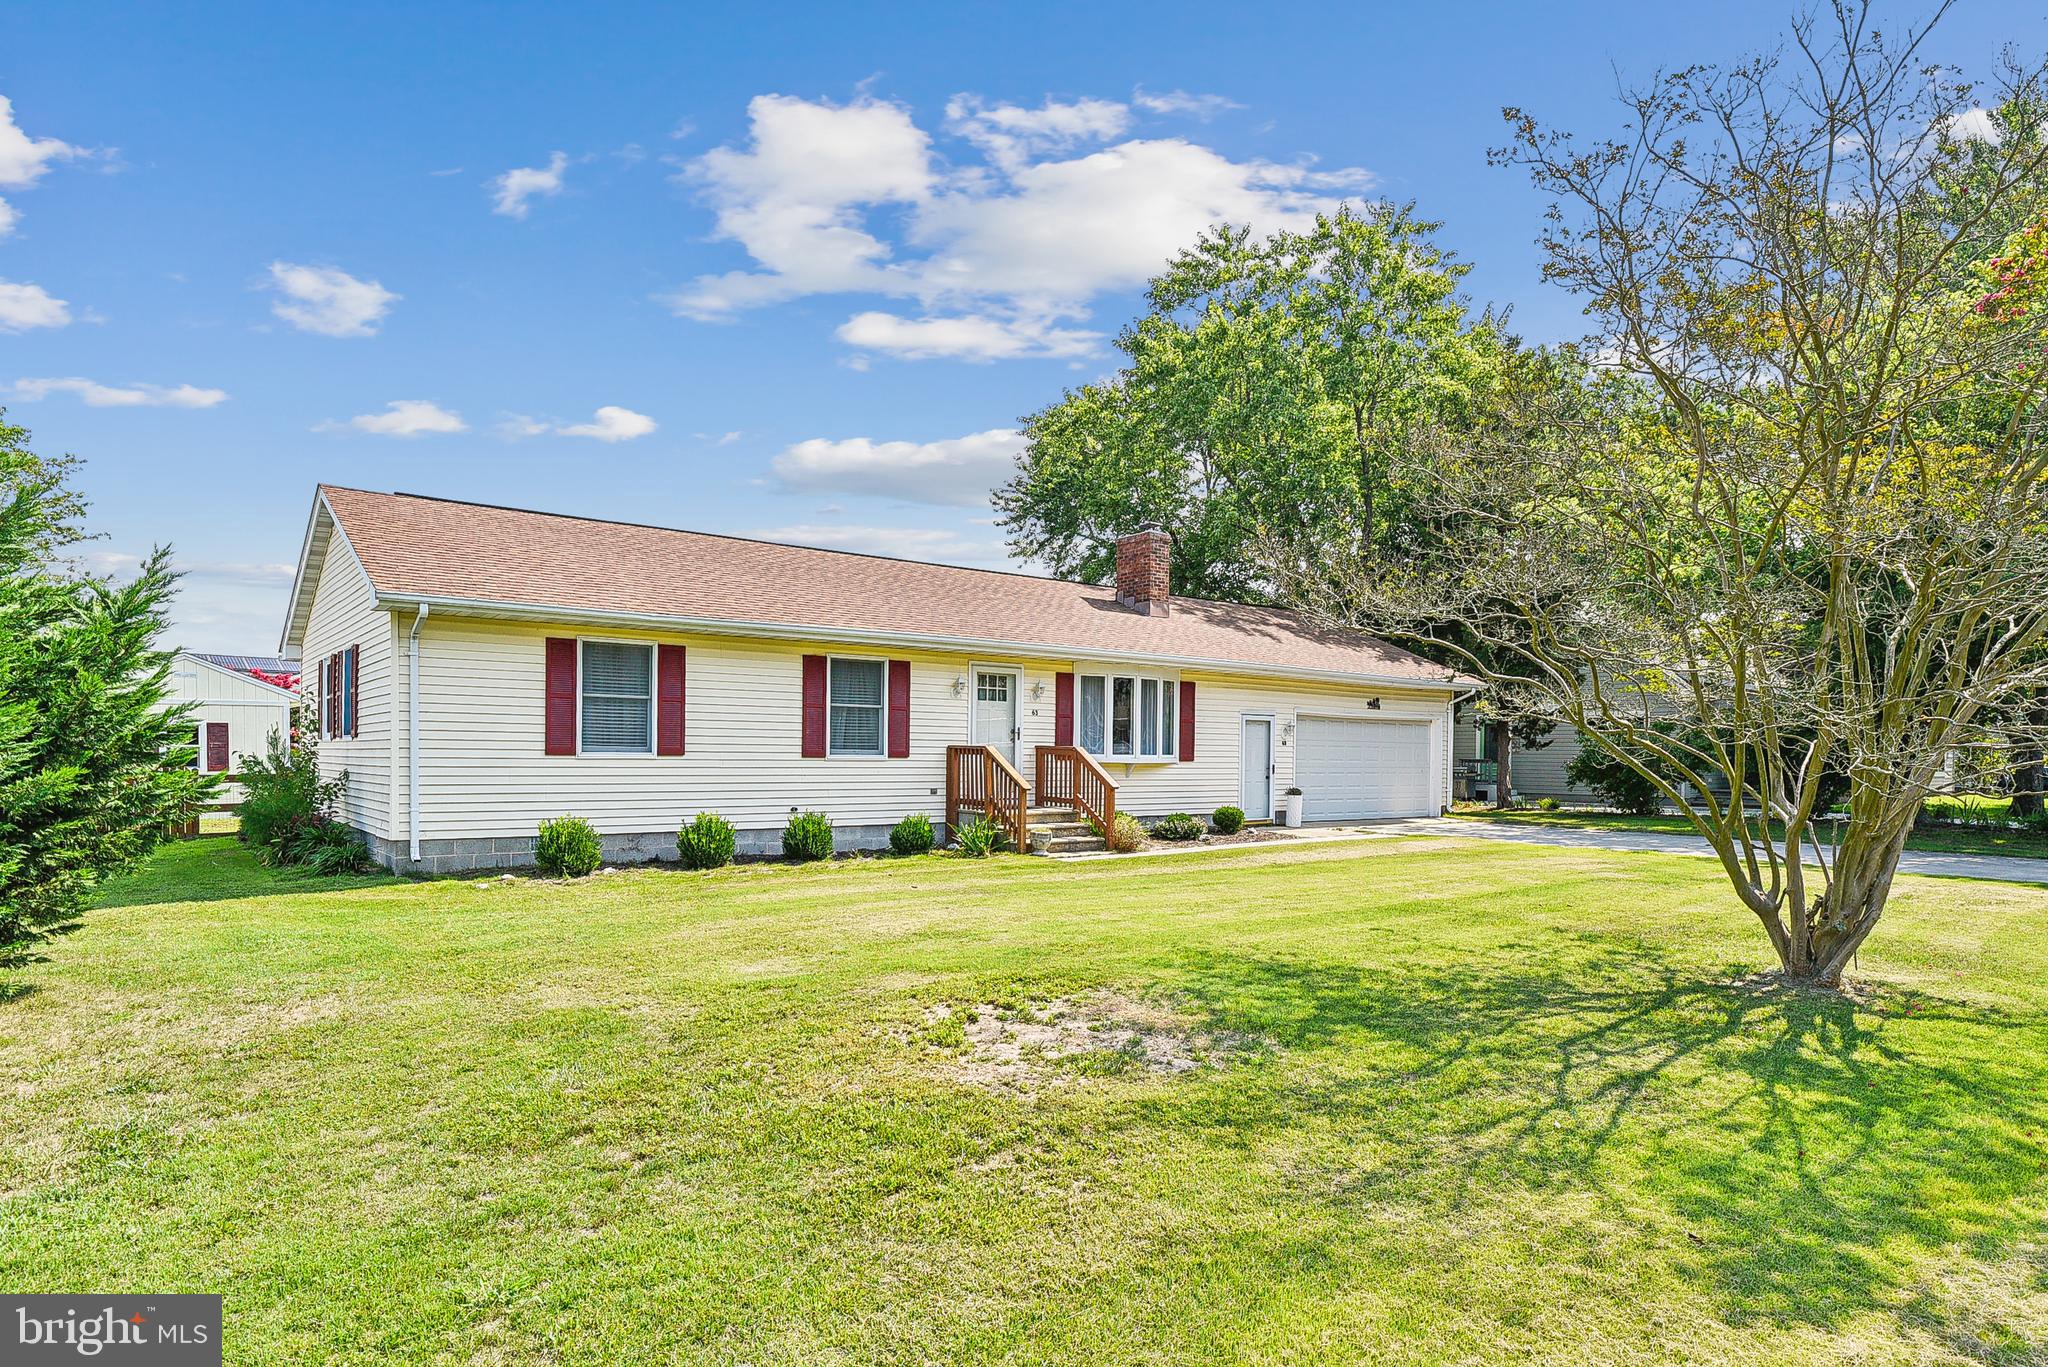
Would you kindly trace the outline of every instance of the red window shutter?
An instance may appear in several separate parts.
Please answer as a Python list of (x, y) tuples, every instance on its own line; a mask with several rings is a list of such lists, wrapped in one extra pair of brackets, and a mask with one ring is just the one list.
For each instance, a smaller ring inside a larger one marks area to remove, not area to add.
[(825, 757), (827, 750), (827, 724), (828, 714), (827, 691), (827, 659), (818, 655), (804, 655), (802, 661), (802, 757)]
[(1179, 715), (1179, 761), (1190, 762), (1195, 758), (1195, 683), (1183, 680), (1180, 684)]
[(359, 686), (359, 645), (350, 645), (346, 655), (347, 686), (346, 690), (347, 734), (354, 738), (358, 733), (359, 710), (358, 706)]
[(326, 660), (326, 690), (327, 702), (325, 735), (329, 738), (335, 738), (340, 732), (340, 653), (332, 653)]
[(1074, 745), (1075, 725), (1075, 676), (1070, 672), (1062, 672), (1055, 675), (1055, 699), (1054, 744), (1060, 746), (1070, 746)]
[(570, 638), (547, 638), (545, 645), (545, 736), (544, 753), (548, 755), (572, 755), (576, 753), (577, 657), (577, 642)]
[(207, 722), (206, 727), (206, 767), (208, 772), (222, 772), (229, 768), (229, 728), (226, 722)]
[(658, 697), (657, 738), (657, 755), (678, 756), (685, 754), (685, 690), (686, 648), (680, 645), (658, 644), (657, 649)]
[(908, 661), (892, 660), (888, 662), (888, 721), (887, 756), (894, 758), (904, 758), (910, 754), (910, 665)]

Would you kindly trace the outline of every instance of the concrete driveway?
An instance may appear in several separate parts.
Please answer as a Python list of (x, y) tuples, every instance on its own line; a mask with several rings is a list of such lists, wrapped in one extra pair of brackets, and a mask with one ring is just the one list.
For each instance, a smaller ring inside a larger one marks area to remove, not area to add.
[[(1612, 829), (1527, 825), (1505, 821), (1445, 817), (1400, 819), (1357, 824), (1357, 828), (1387, 835), (1411, 835), (1490, 840), (1570, 848), (1714, 857), (1704, 839), (1692, 835)], [(1908, 851), (1901, 858), (1900, 872), (1926, 875), (2048, 885), (2048, 860), (2016, 856), (1957, 854)]]

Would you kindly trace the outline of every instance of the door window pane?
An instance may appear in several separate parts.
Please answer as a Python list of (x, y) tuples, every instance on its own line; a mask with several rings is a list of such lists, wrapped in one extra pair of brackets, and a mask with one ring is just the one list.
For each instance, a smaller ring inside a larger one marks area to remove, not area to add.
[(829, 749), (834, 754), (881, 754), (883, 745), (884, 662), (834, 659), (830, 663)]
[(1079, 742), (1082, 749), (1096, 756), (1105, 753), (1105, 679), (1100, 676), (1083, 676), (1080, 680)]
[(1116, 677), (1111, 682), (1111, 754), (1128, 755), (1133, 754), (1134, 708), (1134, 680), (1129, 677)]

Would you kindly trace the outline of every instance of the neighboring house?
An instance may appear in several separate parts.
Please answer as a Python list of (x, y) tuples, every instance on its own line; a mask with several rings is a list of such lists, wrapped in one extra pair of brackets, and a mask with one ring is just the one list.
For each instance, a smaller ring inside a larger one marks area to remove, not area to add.
[(1151, 529), (1120, 542), (1115, 588), (421, 497), (323, 486), (315, 493), (283, 641), (306, 661), (306, 693), (319, 704), (322, 769), (350, 775), (343, 814), (392, 869), (445, 870), (528, 863), (540, 819), (570, 813), (592, 821), (613, 860), (673, 857), (675, 829), (692, 814), (716, 810), (740, 829), (742, 850), (772, 851), (791, 812), (818, 808), (832, 817), (842, 849), (884, 846), (890, 826), (911, 811), (945, 819), (946, 794), (969, 763), (1035, 781), (1038, 760), (1108, 777), (1117, 809), (1144, 817), (1241, 804), (1253, 820), (1270, 818), (1288, 786), (1302, 786), (1309, 820), (1439, 813), (1449, 802), (1453, 702), (1472, 685), (1407, 652), (1363, 635), (1319, 628), (1287, 612), (1168, 596), (1170, 539)]
[[(171, 705), (191, 703), (198, 754), (196, 764), (200, 771), (226, 773), (240, 771), (242, 757), (261, 757), (266, 751), (270, 733), (277, 732), (289, 747), (293, 709), (299, 697), (289, 689), (255, 676), (257, 670), (276, 679), (292, 679), (299, 672), (295, 662), (274, 657), (212, 655), (180, 650), (173, 657), (168, 700)], [(229, 801), (239, 801), (239, 794), (232, 789), (224, 795)]]

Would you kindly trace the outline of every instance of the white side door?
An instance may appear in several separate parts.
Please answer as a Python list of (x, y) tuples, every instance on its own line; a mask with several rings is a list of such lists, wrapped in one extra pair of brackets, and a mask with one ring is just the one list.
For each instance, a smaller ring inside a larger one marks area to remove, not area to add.
[(973, 674), (971, 743), (989, 746), (999, 752), (1014, 766), (1017, 761), (1017, 706), (1018, 678), (1014, 671), (977, 668)]
[(1268, 717), (1244, 717), (1242, 724), (1241, 755), (1241, 788), (1240, 805), (1248, 820), (1270, 820), (1273, 814), (1272, 786), (1273, 772), (1273, 720)]

